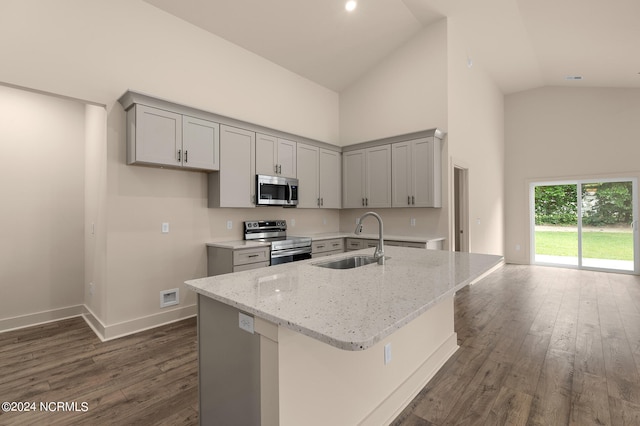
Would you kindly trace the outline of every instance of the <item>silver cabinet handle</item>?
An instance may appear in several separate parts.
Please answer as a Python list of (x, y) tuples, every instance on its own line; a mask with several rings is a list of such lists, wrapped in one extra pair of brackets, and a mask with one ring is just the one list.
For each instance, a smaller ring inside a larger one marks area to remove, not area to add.
[(368, 198), (365, 198), (365, 206), (368, 206)]
[(365, 206), (365, 198), (362, 198), (362, 206)]
[(278, 172), (278, 167), (276, 163), (274, 166), (274, 173), (277, 174)]
[(412, 197), (408, 196), (408, 203), (410, 206), (411, 202), (411, 198)]
[(180, 162), (181, 162), (181, 150), (179, 149), (177, 153), (177, 161)]
[(187, 163), (188, 161), (188, 150), (185, 150), (184, 157), (184, 162)]
[(323, 206), (323, 198), (320, 198), (320, 205)]
[(412, 196), (411, 195), (412, 205), (415, 205), (415, 198), (416, 197)]

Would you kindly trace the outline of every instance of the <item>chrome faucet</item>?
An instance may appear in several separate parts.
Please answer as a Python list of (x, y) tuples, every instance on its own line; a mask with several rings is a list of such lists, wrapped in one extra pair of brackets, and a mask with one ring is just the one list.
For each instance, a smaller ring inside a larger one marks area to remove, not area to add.
[(383, 230), (383, 222), (381, 217), (377, 213), (373, 212), (367, 212), (357, 219), (356, 224), (355, 234), (357, 235), (361, 234), (363, 226), (362, 221), (365, 217), (369, 216), (373, 216), (378, 220), (379, 226), (379, 240), (378, 245), (374, 253), (374, 258), (379, 265), (384, 265), (385, 256), (384, 255)]

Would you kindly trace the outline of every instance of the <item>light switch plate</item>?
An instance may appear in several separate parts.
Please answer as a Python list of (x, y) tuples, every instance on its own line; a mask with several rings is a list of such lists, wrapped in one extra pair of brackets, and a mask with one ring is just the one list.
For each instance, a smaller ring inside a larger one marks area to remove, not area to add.
[(163, 223), (162, 224), (162, 228), (161, 226), (162, 233), (169, 233), (169, 223), (165, 222)]

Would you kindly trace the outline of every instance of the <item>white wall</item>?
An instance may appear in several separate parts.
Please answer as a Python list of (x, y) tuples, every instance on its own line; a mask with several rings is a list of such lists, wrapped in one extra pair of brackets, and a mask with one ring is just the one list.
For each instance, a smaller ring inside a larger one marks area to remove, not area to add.
[(43, 312), (58, 311), (59, 317), (78, 313), (83, 302), (84, 258), (83, 222), (84, 212), (84, 104), (0, 86), (0, 149), (4, 163), (0, 169), (0, 192), (4, 200), (0, 203), (0, 285), (2, 292), (0, 299), (0, 330), (24, 325), (24, 323), (46, 321), (51, 317)]
[[(87, 166), (87, 206), (81, 206), (78, 222), (81, 242), (84, 230), (95, 224), (96, 237), (86, 236), (87, 252), (77, 259), (80, 277), (76, 304), (84, 301), (95, 317), (92, 322), (104, 336), (111, 337), (182, 317), (194, 313), (195, 297), (182, 287), (183, 280), (206, 275), (204, 242), (226, 236), (227, 211), (206, 208), (206, 176), (202, 173), (127, 166), (125, 162), (125, 113), (116, 100), (129, 88), (172, 101), (283, 131), (331, 143), (338, 142), (338, 98), (337, 94), (183, 21), (169, 15), (140, 0), (64, 0), (53, 2), (42, 0), (3, 1), (0, 5), (0, 49), (3, 53), (0, 82), (58, 94), (106, 105), (106, 123), (101, 128), (94, 122), (96, 111), (90, 111), (86, 122), (103, 135), (86, 136), (91, 153), (79, 157), (80, 177), (77, 182), (83, 182), (85, 161)], [(159, 291), (181, 287), (179, 308), (159, 309)], [(323, 217), (303, 210), (296, 213), (302, 231)], [(326, 213), (328, 231), (336, 231), (338, 212)], [(30, 306), (16, 299), (11, 309), (17, 314), (29, 312)], [(170, 222), (170, 234), (160, 234), (161, 222)], [(0, 180), (11, 178), (4, 169), (0, 169)], [(19, 208), (30, 210), (29, 202), (23, 201)], [(94, 295), (89, 295), (89, 282), (94, 284)], [(79, 135), (84, 139), (83, 115)], [(88, 265), (86, 275), (81, 271), (85, 261)], [(54, 309), (54, 301), (41, 309)], [(236, 226), (234, 236), (242, 235)]]
[(506, 261), (514, 263), (529, 263), (530, 256), (529, 193), (529, 183), (533, 181), (603, 177), (640, 177), (640, 146), (638, 142), (640, 135), (640, 89), (629, 89), (548, 87), (508, 95), (505, 101), (505, 132), (506, 136), (505, 163), (506, 185)]
[(340, 94), (340, 141), (343, 146), (437, 127), (446, 131), (447, 113), (447, 20), (441, 20), (423, 30)]
[[(340, 137), (342, 146), (434, 128), (447, 129), (447, 20), (442, 20), (426, 28), (387, 58), (369, 71), (359, 80), (340, 94)], [(418, 235), (430, 237), (447, 237), (447, 216), (448, 208), (438, 209), (419, 208), (415, 209), (381, 209), (375, 210), (383, 217), (386, 233), (398, 235)], [(367, 210), (348, 210), (340, 211), (340, 224), (342, 232), (353, 232), (356, 218)], [(416, 219), (416, 227), (410, 226), (411, 217)], [(446, 144), (443, 150), (443, 159), (446, 159)], [(445, 205), (447, 195), (443, 193)]]
[[(448, 22), (448, 124), (449, 161), (468, 168), (469, 184), (469, 251), (474, 252), (503, 255), (504, 249), (504, 96), (482, 68), (481, 58), (475, 58), (474, 64), (470, 69), (467, 65), (467, 57), (471, 53), (469, 47), (472, 34), (466, 34), (467, 28), (451, 18)], [(451, 173), (451, 165), (447, 166)]]

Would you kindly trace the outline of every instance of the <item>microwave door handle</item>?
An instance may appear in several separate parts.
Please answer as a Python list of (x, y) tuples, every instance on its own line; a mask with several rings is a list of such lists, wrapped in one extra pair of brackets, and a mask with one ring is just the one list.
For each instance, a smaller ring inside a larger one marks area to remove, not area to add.
[(292, 204), (292, 188), (290, 183), (287, 183), (288, 193), (287, 199), (288, 203), (288, 204)]

